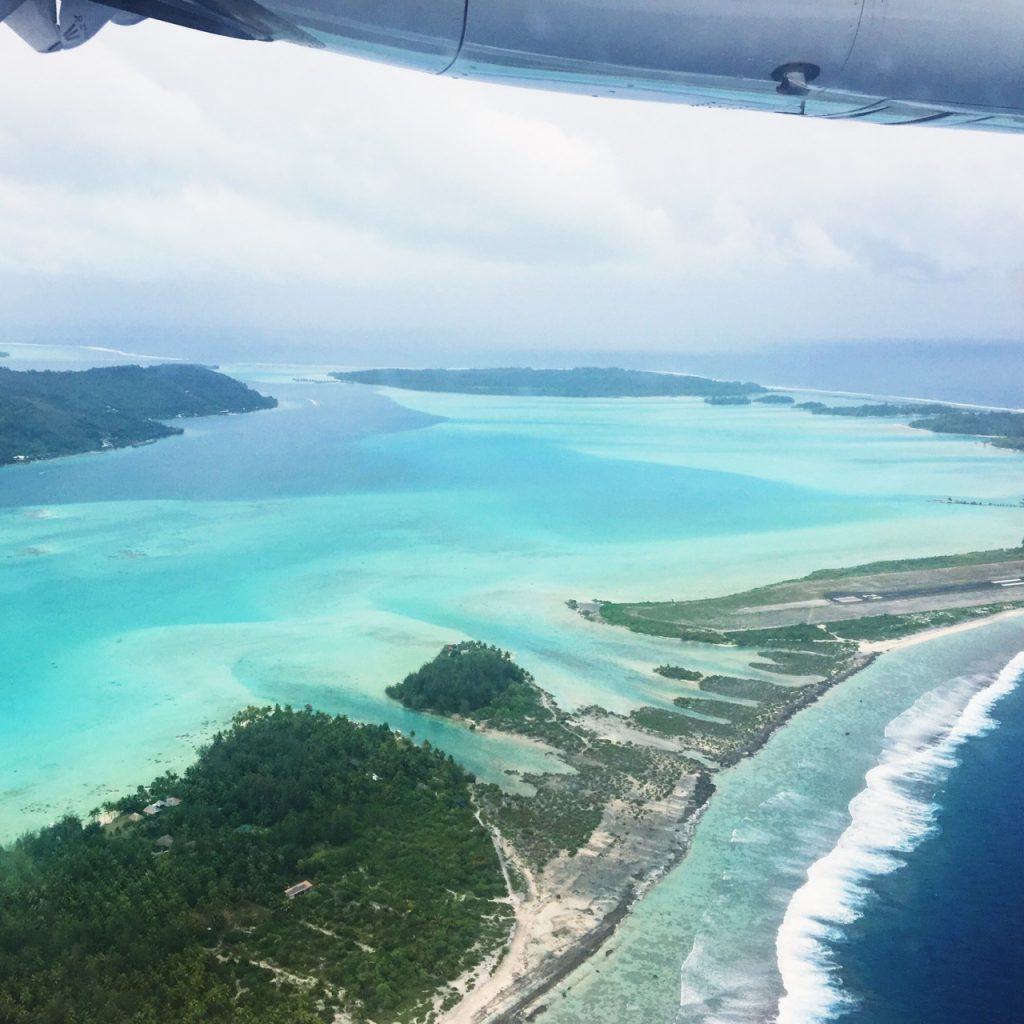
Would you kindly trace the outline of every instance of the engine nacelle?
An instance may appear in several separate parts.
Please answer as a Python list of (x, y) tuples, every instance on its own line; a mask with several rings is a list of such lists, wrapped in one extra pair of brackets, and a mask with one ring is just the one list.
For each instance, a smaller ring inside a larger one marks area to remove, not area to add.
[(1011, 131), (1024, 130), (1024, 6), (1009, 0), (985, 0), (969, 5), (960, 0), (689, 0), (262, 0), (110, 0), (109, 7), (86, 0), (67, 0), (57, 9), (52, 0), (0, 0), (0, 15), (37, 49), (52, 50), (80, 44), (117, 9), (134, 18), (152, 17), (193, 28), (253, 40), (285, 40), (438, 74), (573, 92), (641, 98), (882, 123), (917, 123)]

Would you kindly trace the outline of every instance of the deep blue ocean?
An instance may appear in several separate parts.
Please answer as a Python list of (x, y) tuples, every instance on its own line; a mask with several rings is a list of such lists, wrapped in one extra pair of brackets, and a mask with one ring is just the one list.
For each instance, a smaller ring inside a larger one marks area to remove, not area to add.
[(972, 737), (958, 750), (958, 763), (937, 795), (938, 810), (934, 834), (908, 856), (905, 866), (876, 880), (862, 918), (848, 928), (845, 940), (837, 947), (839, 968), (846, 988), (861, 1000), (846, 1018), (862, 1024), (997, 1024), (1024, 1021), (1024, 977), (1021, 970), (1024, 945), (1024, 790), (1022, 786), (1024, 723), (1024, 688), (1018, 686), (995, 706), (993, 716), (999, 724), (985, 735)]

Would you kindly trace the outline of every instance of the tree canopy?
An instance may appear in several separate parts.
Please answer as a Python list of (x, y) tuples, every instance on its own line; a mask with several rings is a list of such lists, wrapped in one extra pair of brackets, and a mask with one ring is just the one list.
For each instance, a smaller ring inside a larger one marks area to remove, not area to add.
[(473, 641), (447, 645), (434, 659), (406, 677), (401, 683), (388, 687), (386, 693), (409, 708), (447, 714), (469, 715), (482, 708), (493, 705), (517, 684), (525, 686), (529, 680), (528, 674), (513, 661), (510, 654), (496, 647)]
[(569, 369), (541, 369), (509, 367), (490, 369), (410, 369), (382, 368), (332, 373), (333, 377), (342, 381), (387, 386), (412, 390), (478, 394), (566, 397), (630, 397), (740, 395), (766, 391), (761, 385), (748, 382), (718, 380), (697, 376), (618, 368), (580, 367)]
[(259, 394), (241, 382), (201, 366), (168, 364), (145, 367), (133, 366), (100, 367), (82, 371), (16, 371), (0, 367), (0, 465), (144, 443), (183, 432), (159, 420), (234, 412), (245, 412), (274, 407), (277, 400)]
[[(112, 806), (122, 816), (106, 827), (69, 818), (0, 850), (0, 1019), (7, 1024), (313, 1024), (340, 1009), (359, 1019), (396, 1020), (420, 1011), (432, 992), (504, 938), (508, 924), (504, 882), (489, 833), (476, 821), (469, 797), (470, 775), (435, 748), (411, 744), (384, 725), (364, 726), (318, 712), (250, 708), (215, 738), (183, 776), (166, 775)], [(307, 879), (314, 887), (293, 900), (284, 889)], [(153, 815), (138, 813), (171, 796)]]

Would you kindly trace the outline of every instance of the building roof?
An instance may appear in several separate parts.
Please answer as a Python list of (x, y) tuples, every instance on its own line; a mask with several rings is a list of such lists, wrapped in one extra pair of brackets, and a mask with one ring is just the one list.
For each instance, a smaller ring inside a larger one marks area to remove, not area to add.
[(313, 883), (307, 880), (304, 880), (286, 889), (284, 893), (286, 897), (293, 898), (298, 895), (304, 893), (313, 888)]

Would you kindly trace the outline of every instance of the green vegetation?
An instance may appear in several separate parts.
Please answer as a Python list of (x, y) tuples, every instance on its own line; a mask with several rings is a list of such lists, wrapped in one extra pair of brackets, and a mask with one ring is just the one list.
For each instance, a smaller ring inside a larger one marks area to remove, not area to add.
[(803, 578), (808, 581), (825, 580), (837, 580), (855, 576), (929, 570), (984, 565), (1024, 559), (1024, 545), (1016, 548), (996, 549), (975, 552), (919, 558), (880, 561), (844, 568), (818, 570)]
[(1018, 451), (1024, 450), (1024, 437), (998, 437), (991, 440), (992, 446), (1002, 448)]
[(701, 672), (684, 668), (679, 666), (665, 664), (654, 668), (654, 672), (664, 677), (678, 680), (691, 681), (697, 681), (703, 678), (703, 674)]
[[(183, 776), (166, 775), (115, 806), (124, 815), (107, 829), (70, 818), (0, 851), (0, 1019), (7, 1024), (219, 1024), (315, 1024), (343, 1011), (356, 1019), (405, 1020), (422, 1013), (432, 992), (506, 938), (510, 922), (503, 879), (489, 834), (474, 818), (467, 773), (439, 751), (401, 739), (386, 726), (362, 726), (323, 714), (277, 709), (247, 709), (229, 730), (217, 735)], [(182, 802), (136, 820), (127, 815), (169, 795)], [(303, 879), (314, 883), (310, 892), (288, 900), (283, 891)]]
[(909, 427), (940, 433), (989, 438), (994, 446), (1024, 451), (1024, 413), (1001, 410), (990, 411), (962, 409), (939, 403), (879, 403), (850, 406), (827, 406), (819, 402), (806, 402), (796, 406), (817, 415), (852, 417), (914, 417), (908, 422)]
[(750, 382), (721, 381), (695, 376), (615, 368), (582, 367), (583, 368), (549, 370), (525, 368), (471, 369), (373, 369), (332, 373), (332, 377), (342, 381), (424, 391), (476, 394), (569, 397), (641, 397), (742, 395), (764, 392), (764, 387)]
[[(746, 754), (758, 748), (778, 726), (798, 710), (815, 700), (838, 676), (834, 675), (828, 679), (800, 686), (776, 685), (759, 680), (715, 675), (702, 680), (699, 685), (705, 697), (676, 697), (673, 702), (678, 711), (648, 706), (633, 711), (630, 718), (634, 724), (651, 732), (680, 739), (693, 749), (723, 765), (733, 764)], [(842, 666), (847, 669), (852, 665), (849, 658)]]
[[(790, 679), (790, 683), (717, 675), (705, 677), (670, 665), (657, 666), (654, 672), (697, 684), (700, 693), (682, 693), (673, 699), (674, 708), (647, 706), (633, 711), (629, 720), (639, 728), (676, 739), (705, 756), (728, 765), (760, 745), (779, 724), (870, 657), (859, 650), (859, 642), (895, 639), (930, 629), (983, 618), (1003, 610), (1024, 607), (1013, 591), (1005, 591), (1005, 599), (997, 602), (990, 583), (996, 573), (1024, 572), (1024, 548), (1013, 548), (936, 557), (882, 561), (849, 568), (822, 570), (801, 578), (706, 600), (599, 604), (599, 620), (646, 634), (729, 644), (750, 652), (750, 668)], [(865, 614), (881, 610), (879, 605), (893, 609), (892, 614)], [(978, 605), (980, 594), (993, 594)]]
[(699, 769), (692, 760), (675, 752), (618, 743), (600, 737), (585, 723), (586, 713), (608, 714), (601, 709), (587, 709), (569, 716), (502, 650), (476, 641), (446, 646), (433, 660), (386, 693), (411, 707), (470, 718), (472, 722), (539, 740), (557, 750), (573, 772), (524, 776), (536, 791), (531, 795), (507, 793), (494, 785), (477, 785), (477, 799), (487, 820), (496, 825), (530, 866), (537, 870), (561, 852), (574, 853), (587, 843), (610, 801), (621, 798), (639, 807), (644, 800), (667, 796), (683, 775)]
[(649, 635), (669, 637), (687, 641), (721, 644), (727, 642), (725, 635), (714, 629), (698, 627), (691, 624), (668, 621), (645, 614), (646, 609), (657, 609), (666, 603), (658, 602), (635, 604), (622, 604), (604, 601), (600, 606), (600, 619), (607, 624), (624, 626), (632, 631)]
[(732, 698), (761, 701), (773, 701), (779, 696), (780, 684), (755, 679), (717, 675), (705, 677), (699, 684), (700, 689), (710, 695)]
[(953, 625), (992, 615), (1007, 610), (1024, 607), (1024, 602), (1016, 601), (960, 608), (945, 609), (902, 615), (881, 615), (845, 620), (829, 624), (829, 628), (835, 635), (849, 640), (874, 641), (897, 639), (925, 630)]
[(946, 412), (950, 407), (937, 403), (876, 403), (846, 406), (827, 406), (819, 402), (803, 403), (800, 407), (807, 409), (815, 415), (823, 415), (860, 418), (889, 417), (900, 417), (937, 414)]
[[(752, 662), (751, 667), (759, 670), (786, 675), (801, 676), (826, 676), (835, 668), (837, 660), (830, 651), (820, 653), (808, 651), (774, 650), (758, 651), (758, 656), (769, 660), (758, 662)], [(847, 655), (840, 660), (846, 660)]]
[(713, 395), (704, 398), (705, 404), (720, 406), (747, 405), (751, 405), (751, 400), (745, 395)]
[(448, 645), (431, 661), (409, 675), (400, 683), (386, 688), (386, 694), (412, 710), (467, 716), (484, 708), (493, 713), (524, 713), (533, 708), (535, 699), (528, 674), (513, 662), (510, 654), (496, 647), (473, 641)]
[(566, 729), (579, 741), (562, 750), (563, 757), (574, 769), (572, 774), (526, 775), (537, 791), (531, 796), (507, 793), (492, 785), (479, 787), (477, 798), (488, 820), (497, 825), (533, 869), (540, 868), (561, 852), (574, 854), (585, 845), (601, 820), (607, 804), (619, 799), (639, 810), (646, 800), (666, 798), (684, 775), (701, 770), (699, 764), (679, 753), (603, 739), (566, 716)]
[(178, 418), (273, 408), (277, 400), (259, 394), (238, 381), (200, 366), (169, 364), (148, 367), (130, 366), (105, 367), (81, 371), (15, 371), (0, 367), (0, 465), (140, 444), (181, 433), (180, 429), (158, 421)]
[[(753, 648), (802, 649), (821, 654), (832, 653), (819, 645), (847, 634), (834, 632), (838, 620), (882, 611), (875, 602), (836, 605), (829, 595), (846, 592), (888, 593), (896, 613), (925, 611), (930, 600), (935, 608), (954, 609), (958, 599), (969, 605), (979, 592), (967, 590), (962, 598), (957, 588), (979, 580), (984, 586), (994, 573), (1024, 572), (1024, 546), (942, 556), (881, 561), (852, 567), (818, 570), (806, 576), (721, 597), (693, 600), (626, 603), (602, 602), (598, 608), (600, 621), (650, 635)], [(913, 597), (934, 587), (934, 597)], [(1012, 591), (1004, 592), (1007, 603), (1015, 599)], [(902, 592), (912, 595), (900, 605)]]
[(775, 393), (770, 393), (753, 400), (759, 403), (781, 405), (791, 405), (795, 404), (795, 399), (787, 395)]
[(757, 646), (763, 644), (770, 644), (790, 648), (795, 647), (804, 647), (808, 644), (816, 644), (828, 638), (819, 626), (803, 623), (797, 623), (789, 626), (758, 629), (749, 629), (729, 631), (724, 634), (728, 642), (743, 646)]
[(1024, 414), (1006, 411), (975, 411), (945, 408), (936, 410), (924, 418), (910, 421), (910, 426), (935, 432), (981, 436), (1000, 439), (1009, 442), (1014, 446), (1024, 442)]
[(664, 735), (676, 737), (685, 737), (697, 750), (714, 755), (720, 754), (718, 741), (730, 739), (734, 731), (732, 725), (706, 721), (698, 719), (666, 709), (647, 706), (633, 711), (630, 716), (631, 720), (640, 727)]

